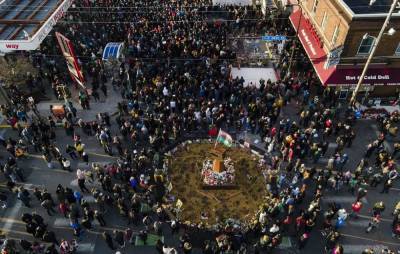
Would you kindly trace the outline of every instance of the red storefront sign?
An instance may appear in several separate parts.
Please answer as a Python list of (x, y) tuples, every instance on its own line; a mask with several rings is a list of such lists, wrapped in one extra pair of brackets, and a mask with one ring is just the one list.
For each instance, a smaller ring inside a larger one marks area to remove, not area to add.
[[(373, 85), (377, 86), (382, 85), (400, 85), (400, 70), (393, 68), (369, 68), (366, 75), (364, 76), (364, 80), (363, 85)], [(340, 69), (336, 68), (335, 72), (329, 77), (325, 84), (330, 86), (334, 86), (338, 85), (347, 86), (356, 85), (361, 75), (362, 70), (361, 68), (345, 69)]]
[(297, 10), (291, 14), (290, 19), (291, 22), (296, 31), (298, 30), (298, 37), (304, 48), (320, 80), (324, 84), (336, 69), (335, 67), (331, 67), (326, 70), (324, 66), (327, 59), (327, 54), (324, 50), (319, 39), (315, 34), (315, 30), (313, 29), (312, 25), (308, 19), (303, 15), (301, 10)]
[[(322, 84), (330, 86), (349, 86), (356, 85), (362, 72), (362, 66), (357, 66), (346, 68), (340, 68), (333, 66), (326, 68), (325, 64), (327, 60), (327, 54), (322, 46), (321, 41), (315, 31), (315, 29), (309, 20), (303, 14), (301, 10), (297, 10), (291, 14), (290, 19), (291, 22), (296, 31), (298, 30), (298, 37), (303, 46), (305, 51), (309, 58)], [(364, 85), (400, 85), (400, 70), (393, 68), (376, 68), (370, 67), (367, 72), (367, 74), (364, 79)]]

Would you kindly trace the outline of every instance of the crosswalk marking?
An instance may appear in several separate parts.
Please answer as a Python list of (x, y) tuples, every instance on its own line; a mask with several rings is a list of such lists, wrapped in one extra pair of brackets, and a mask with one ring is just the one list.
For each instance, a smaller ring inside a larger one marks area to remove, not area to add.
[(78, 244), (77, 253), (93, 253), (95, 248), (95, 245), (90, 243), (80, 243)]
[[(78, 187), (78, 181), (79, 180), (75, 179), (71, 181), (70, 184), (70, 185), (74, 187)], [(86, 187), (87, 186), (93, 186), (95, 185), (94, 183), (90, 183), (87, 179), (85, 182)]]
[(83, 198), (86, 202), (91, 203), (95, 203), (95, 198), (91, 195), (87, 195), (89, 196), (84, 196)]
[(320, 159), (319, 157), (318, 163), (323, 164), (327, 164), (329, 159), (325, 157), (321, 157)]
[(369, 222), (369, 220), (359, 219), (355, 220), (349, 219), (345, 221), (347, 222), (346, 223), (350, 226), (361, 227), (366, 228), (368, 226)]
[[(57, 168), (51, 168), (51, 169), (46, 166), (48, 165), (41, 167), (34, 166), (30, 167), (35, 170), (48, 171), (52, 171), (62, 173), (72, 173), (70, 172), (69, 171)], [(53, 165), (54, 167), (54, 163), (53, 161)]]
[(89, 164), (87, 164), (84, 162), (80, 162), (77, 164), (77, 168), (83, 169), (87, 169), (91, 168), (93, 163), (98, 164), (104, 167), (105, 166), (113, 162), (111, 161), (90, 161)]
[(337, 147), (337, 143), (332, 143), (332, 142), (328, 144), (328, 148), (336, 148)]
[[(334, 202), (337, 203), (346, 203), (351, 204), (355, 202), (356, 201), (356, 197), (352, 196), (327, 196), (322, 199), (323, 202), (328, 203)], [(365, 197), (364, 196), (361, 200), (362, 203), (367, 204), (368, 204), (368, 199)]]
[(283, 237), (280, 245), (279, 246), (280, 249), (285, 249), (292, 248), (292, 240), (288, 237)]
[[(2, 231), (7, 232), (9, 231), (14, 223), (14, 220), (18, 214), (18, 212), (22, 207), (22, 203), (19, 199), (10, 210), (7, 210), (6, 215), (11, 215), (9, 216), (3, 216), (5, 217), (9, 217), (10, 219), (11, 220), (7, 220), (4, 224), (2, 228), (1, 226)], [(26, 188), (31, 188), (32, 186), (32, 184), (24, 184), (23, 187)]]
[[(69, 219), (65, 218), (56, 218), (54, 222), (54, 227), (70, 227), (70, 223)], [(92, 221), (92, 225), (97, 226), (99, 226), (100, 225), (98, 221), (97, 220), (93, 220), (95, 221)]]
[(86, 147), (84, 149), (85, 152), (95, 152), (101, 150), (102, 150), (102, 146), (100, 146), (100, 144), (96, 146)]
[[(362, 215), (357, 215), (361, 218), (372, 220), (373, 217), (372, 216)], [(391, 222), (394, 220), (383, 218), (381, 218), (381, 221), (387, 222)]]
[(0, 218), (0, 221), (3, 222), (11, 221), (13, 223), (25, 225), (25, 222), (22, 221), (15, 218), (2, 217), (4, 218)]
[(75, 179), (71, 181), (70, 184), (71, 186), (76, 187), (78, 186), (78, 182), (77, 179)]
[[(375, 242), (381, 244), (385, 244), (391, 246), (400, 246), (400, 243), (396, 242), (392, 242), (380, 240), (373, 239), (371, 238), (365, 237), (349, 234), (343, 233), (342, 231), (341, 236), (351, 238), (357, 239), (365, 241)], [(366, 249), (368, 246), (368, 245), (364, 245)], [(345, 253), (347, 254), (346, 251)]]
[(87, 164), (84, 162), (79, 162), (77, 166), (77, 168), (81, 169), (85, 169), (90, 167), (91, 165), (91, 163)]
[(374, 250), (376, 254), (377, 253), (381, 253), (382, 250), (388, 247), (384, 245), (350, 245), (344, 244), (346, 245), (342, 245), (345, 254), (359, 254), (365, 250), (365, 249), (370, 248)]
[[(94, 197), (91, 195), (86, 195), (88, 196), (83, 196), (83, 199), (90, 203), (94, 203), (95, 201)], [(75, 179), (70, 182), (70, 184), (71, 186), (76, 187), (78, 186), (78, 181), (79, 180)], [(86, 181), (85, 185), (89, 186), (93, 186), (94, 184), (95, 183), (91, 183), (87, 181)]]
[(2, 129), (0, 132), (0, 136), (4, 137), (4, 133), (5, 134), (7, 130), (6, 129)]
[(113, 158), (118, 158), (118, 156), (113, 156), (106, 154), (102, 154), (94, 152), (88, 152), (89, 155), (100, 156), (100, 157)]
[[(91, 182), (91, 179), (87, 177), (85, 183), (86, 186), (94, 186), (96, 185), (94, 181)], [(70, 186), (77, 187), (78, 187), (78, 179), (76, 178), (73, 180), (69, 182)], [(79, 166), (76, 168), (83, 170), (87, 170), (88, 168), (83, 167)]]
[(323, 198), (322, 201), (328, 203), (332, 202), (339, 203), (353, 203), (356, 199), (355, 197), (351, 196), (327, 196)]

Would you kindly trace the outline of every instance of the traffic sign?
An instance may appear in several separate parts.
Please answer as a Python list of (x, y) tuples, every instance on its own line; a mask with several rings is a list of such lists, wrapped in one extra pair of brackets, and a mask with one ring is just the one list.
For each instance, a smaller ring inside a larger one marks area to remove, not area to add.
[(265, 41), (279, 41), (286, 40), (287, 38), (286, 36), (278, 35), (265, 35), (267, 36), (262, 36), (262, 40)]

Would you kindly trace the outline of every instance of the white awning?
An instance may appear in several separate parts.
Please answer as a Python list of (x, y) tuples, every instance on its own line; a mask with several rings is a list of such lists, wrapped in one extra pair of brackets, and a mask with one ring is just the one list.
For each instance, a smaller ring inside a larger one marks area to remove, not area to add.
[(68, 9), (72, 4), (74, 0), (64, 0), (51, 15), (45, 22), (37, 31), (34, 35), (29, 38), (25, 40), (0, 40), (0, 54), (11, 52), (17, 50), (35, 50), (39, 47), (41, 43), (46, 37), (50, 32), (59, 20), (63, 18)]
[(113, 59), (119, 59), (122, 55), (123, 43), (121, 42), (110, 42), (109, 44), (108, 42), (103, 51), (102, 59), (104, 60)]

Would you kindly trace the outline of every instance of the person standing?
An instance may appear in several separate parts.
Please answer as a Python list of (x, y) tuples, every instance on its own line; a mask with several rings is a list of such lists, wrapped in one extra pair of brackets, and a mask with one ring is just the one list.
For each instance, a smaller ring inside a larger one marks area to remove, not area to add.
[(83, 152), (82, 155), (83, 162), (87, 163), (85, 164), (88, 165), (89, 165), (89, 157), (87, 153), (85, 152)]
[(78, 185), (82, 192), (90, 192), (89, 190), (85, 185), (85, 180), (86, 182), (85, 178), (85, 172), (83, 170), (79, 169), (77, 171), (77, 177)]
[(51, 153), (44, 153), (42, 157), (43, 157), (43, 158), (47, 164), (48, 168), (51, 169), (52, 167), (52, 158), (50, 154)]
[(365, 188), (361, 187), (360, 187), (357, 192), (357, 196), (356, 201), (359, 201), (367, 195), (367, 190)]
[(99, 101), (100, 100), (100, 96), (97, 90), (98, 89), (93, 89), (92, 92), (91, 96), (94, 98), (95, 102)]
[(309, 234), (308, 233), (304, 233), (301, 235), (300, 236), (298, 240), (298, 247), (299, 249), (303, 249), (305, 246), (308, 240), (309, 236)]
[(103, 215), (100, 211), (96, 210), (95, 209), (94, 215), (95, 219), (99, 222), (100, 226), (102, 226), (102, 227), (106, 226), (106, 223)]
[(129, 226), (124, 232), (124, 239), (125, 243), (128, 242), (128, 243), (132, 243), (133, 232), (131, 228), (130, 230)]
[(108, 246), (111, 250), (115, 250), (114, 243), (113, 245), (113, 240), (110, 234), (105, 231), (102, 234), (103, 239), (105, 240)]
[(81, 105), (83, 109), (90, 109), (89, 99), (88, 96), (86, 92), (80, 91), (79, 94), (79, 100)]
[(184, 254), (190, 254), (192, 251), (192, 246), (190, 242), (186, 241), (183, 245), (183, 250)]
[(121, 142), (118, 136), (115, 136), (113, 139), (113, 143), (116, 147), (120, 156), (124, 155), (123, 154), (123, 150)]
[(355, 218), (355, 219), (359, 218), (359, 217), (358, 213), (359, 214), (362, 207), (362, 202), (358, 201), (356, 201), (356, 202), (352, 204), (352, 213), (348, 216)]
[(43, 240), (44, 241), (49, 243), (53, 243), (57, 245), (59, 245), (59, 243), (54, 232), (52, 231), (46, 230), (42, 238)]
[[(156, 243), (156, 247), (155, 245), (157, 251), (159, 254), (163, 254), (164, 253), (163, 250), (164, 244), (159, 238)], [(203, 252), (204, 254), (204, 251)]]
[(64, 215), (65, 218), (67, 218), (67, 215), (69, 211), (69, 209), (65, 201), (61, 201), (59, 204), (59, 209), (60, 213)]
[(28, 191), (22, 187), (20, 187), (18, 191), (18, 192), (17, 196), (26, 207), (31, 208), (30, 201), (30, 196)]
[(70, 155), (68, 156), (72, 157), (70, 158), (74, 160), (78, 158), (75, 152), (76, 150), (77, 149), (73, 146), (69, 145), (67, 145), (66, 149), (66, 153)]
[(40, 203), (42, 200), (42, 194), (41, 189), (40, 191), (38, 187), (35, 187), (33, 191), (33, 195), (34, 195)]
[(398, 153), (400, 150), (400, 143), (398, 142), (397, 141), (394, 145), (394, 146), (393, 150), (392, 155), (391, 157), (395, 158), (395, 157)]
[(140, 234), (138, 235), (141, 240), (142, 241), (144, 245), (148, 245), (147, 244), (148, 233), (147, 230), (142, 230), (138, 233)]
[(75, 143), (75, 148), (78, 153), (79, 157), (82, 157), (84, 150), (85, 145), (78, 141), (78, 142)]
[(53, 207), (53, 203), (50, 199), (46, 199), (42, 201), (41, 206), (45, 209), (46, 209), (48, 215), (50, 216), (54, 215), (51, 213), (54, 213), (55, 215), (56, 212)]
[(333, 248), (332, 253), (333, 254), (343, 254), (344, 252), (343, 247), (340, 245), (338, 244)]
[(64, 157), (63, 159), (62, 157), (62, 165), (64, 170), (72, 172), (71, 168), (71, 164), (69, 160), (68, 159)]
[(105, 83), (103, 83), (100, 88), (102, 91), (105, 97), (107, 98), (107, 85), (106, 87)]
[(381, 194), (385, 193), (389, 193), (389, 191), (392, 186), (392, 181), (391, 179), (387, 179), (384, 184), (383, 187), (382, 191), (380, 192)]
[(125, 246), (124, 233), (122, 231), (118, 230), (115, 230), (113, 231), (114, 237), (115, 242), (117, 242), (119, 246), (119, 248), (124, 248)]

